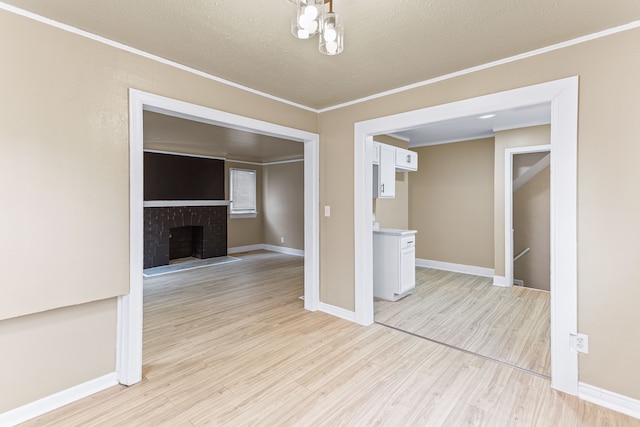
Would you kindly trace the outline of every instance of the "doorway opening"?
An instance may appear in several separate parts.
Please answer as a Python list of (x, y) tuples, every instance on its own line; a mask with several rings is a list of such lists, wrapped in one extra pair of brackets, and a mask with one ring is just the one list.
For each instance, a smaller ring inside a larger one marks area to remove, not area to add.
[(551, 387), (577, 396), (578, 382), (578, 355), (568, 345), (570, 335), (577, 330), (577, 255), (576, 251), (577, 233), (577, 127), (578, 77), (568, 78), (404, 113), (356, 123), (354, 143), (355, 167), (354, 173), (355, 191), (355, 316), (357, 322), (365, 325), (373, 323), (372, 254), (372, 226), (370, 210), (372, 195), (372, 135), (391, 133), (441, 121), (528, 106), (547, 104), (551, 107), (551, 149), (553, 153), (551, 160), (551, 332)]
[(149, 111), (200, 122), (297, 141), (304, 144), (304, 309), (311, 311), (317, 310), (319, 303), (319, 216), (317, 210), (319, 202), (319, 135), (304, 131), (232, 114), (210, 108), (136, 90), (131, 88), (129, 93), (130, 119), (130, 293), (118, 298), (117, 319), (117, 357), (116, 369), (119, 383), (127, 385), (132, 385), (142, 380), (142, 327), (143, 305), (143, 127), (143, 111)]
[[(436, 143), (416, 136), (410, 140), (411, 150), (415, 150), (420, 161), (418, 171), (406, 174), (404, 184), (396, 177), (396, 185), (406, 184), (408, 192), (390, 200), (394, 209), (401, 212), (408, 206), (406, 224), (402, 225), (398, 219), (387, 215), (381, 217), (381, 227), (415, 230), (416, 262), (410, 261), (410, 276), (415, 284), (400, 302), (379, 293), (379, 272), (394, 264), (375, 256), (381, 253), (380, 236), (374, 230), (374, 317), (376, 323), (523, 370), (535, 375), (550, 379), (550, 319), (549, 294), (519, 287), (494, 286), (493, 277), (498, 268), (495, 264), (494, 241), (504, 247), (504, 239), (493, 232), (502, 215), (496, 215), (498, 200), (503, 198), (503, 193), (493, 190), (496, 185), (502, 186), (504, 147), (525, 141), (549, 143), (548, 114), (546, 124), (512, 128), (498, 128), (494, 136), (475, 138), (471, 136), (461, 141)], [(531, 194), (531, 187), (538, 184), (540, 173), (518, 191), (514, 200), (521, 201), (523, 194)], [(543, 237), (534, 235), (534, 239), (524, 241), (534, 248), (533, 255), (541, 255), (538, 243)], [(445, 125), (433, 125), (411, 131), (415, 135)], [(549, 240), (548, 186), (546, 240)], [(513, 170), (525, 170), (527, 165), (517, 162)], [(458, 120), (456, 129), (464, 126)], [(477, 122), (476, 116), (466, 121)], [(507, 120), (497, 113), (503, 123)], [(388, 252), (387, 259), (395, 259)], [(519, 262), (530, 262), (529, 257)]]
[[(539, 145), (535, 146), (509, 148), (505, 150), (505, 271), (506, 283), (550, 291), (550, 198), (550, 180), (549, 167), (551, 159), (551, 145)], [(534, 191), (541, 192), (535, 200), (535, 194), (517, 196), (516, 191), (529, 189), (526, 184), (537, 178), (543, 179)], [(517, 158), (524, 162), (524, 166), (520, 166), (523, 170), (519, 172)], [(519, 268), (516, 275), (516, 262)]]

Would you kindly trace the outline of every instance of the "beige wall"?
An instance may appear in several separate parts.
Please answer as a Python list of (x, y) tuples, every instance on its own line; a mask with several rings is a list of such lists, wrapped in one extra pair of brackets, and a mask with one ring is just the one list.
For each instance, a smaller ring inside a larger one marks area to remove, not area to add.
[[(375, 215), (376, 220), (379, 224), (381, 228), (386, 228), (409, 229), (408, 218), (409, 201), (408, 192), (410, 176), (413, 172), (396, 172), (396, 179), (395, 198), (387, 199), (373, 199), (372, 211)], [(407, 149), (408, 145), (407, 142), (396, 138), (385, 135), (380, 135), (373, 137), (375, 141)]]
[(514, 279), (523, 280), (526, 287), (550, 291), (550, 167), (547, 167), (516, 191), (513, 196), (513, 223), (514, 255), (529, 247), (529, 251), (514, 263)]
[[(12, 37), (0, 38), (1, 65), (0, 70), (0, 193), (3, 201), (0, 254), (3, 264), (0, 286), (0, 320), (0, 336), (0, 366), (4, 366), (0, 391), (0, 411), (21, 405), (115, 370), (115, 297), (127, 293), (129, 288), (129, 132), (128, 89), (133, 88), (311, 132), (317, 132), (317, 115), (212, 81), (0, 10), (0, 28)], [(91, 314), (94, 304), (100, 305), (100, 313)], [(106, 307), (93, 301), (110, 300)], [(70, 353), (82, 355), (82, 359), (70, 357)]]
[(494, 250), (495, 276), (505, 276), (505, 219), (504, 212), (505, 208), (504, 199), (505, 175), (504, 177), (505, 163), (505, 149), (510, 148), (550, 144), (550, 127), (546, 125), (495, 132), (495, 156), (494, 195)]
[[(264, 243), (266, 244), (301, 250), (304, 250), (304, 162), (298, 162), (268, 165), (263, 166), (263, 197)], [(285, 239), (281, 243), (281, 237)]]
[(640, 352), (640, 342), (627, 340), (628, 325), (638, 324), (637, 303), (640, 298), (640, 289), (634, 269), (640, 254), (634, 243), (640, 239), (640, 199), (628, 196), (637, 193), (640, 171), (634, 162), (640, 155), (640, 128), (637, 123), (640, 112), (640, 86), (636, 83), (640, 70), (640, 56), (636, 53), (640, 41), (640, 29), (634, 29), (584, 43), (397, 93), (320, 114), (321, 158), (320, 204), (332, 204), (332, 217), (321, 219), (321, 301), (354, 310), (354, 185), (354, 123), (362, 121), (576, 75), (580, 78), (579, 96), (578, 157), (578, 328), (590, 336), (590, 354), (580, 356), (580, 381), (639, 399), (640, 371), (637, 367), (637, 356)]
[(116, 299), (108, 299), (0, 321), (0, 414), (6, 411), (74, 386), (114, 372), (116, 329)]
[[(34, 313), (60, 307), (69, 324), (55, 328), (55, 335), (82, 333), (87, 324), (75, 305), (112, 298), (128, 291), (128, 88), (132, 87), (166, 96), (320, 134), (320, 205), (331, 205), (331, 217), (320, 216), (320, 301), (353, 311), (354, 307), (354, 123), (361, 121), (571, 76), (580, 75), (578, 171), (578, 330), (590, 336), (590, 354), (580, 356), (580, 381), (640, 400), (640, 370), (636, 369), (640, 342), (627, 339), (629, 326), (637, 324), (640, 294), (635, 267), (640, 254), (635, 242), (640, 240), (640, 199), (628, 196), (637, 193), (640, 171), (635, 162), (640, 155), (639, 111), (640, 29), (636, 29), (326, 112), (318, 115), (199, 77), (0, 10), (0, 28), (12, 37), (0, 38), (1, 65), (0, 70), (0, 141), (0, 192), (4, 208), (0, 240), (13, 244), (0, 247), (0, 256), (5, 266), (0, 284), (0, 317), (26, 317), (0, 322), (3, 336), (21, 337), (20, 352), (37, 358), (31, 361), (0, 351), (0, 365), (12, 366), (12, 378), (28, 379), (35, 363), (56, 367), (57, 372), (65, 372), (65, 381), (51, 371), (30, 383), (31, 390), (18, 399), (13, 397), (14, 384), (1, 383), (0, 401), (14, 407), (115, 367), (115, 337), (102, 331), (115, 329), (114, 304), (92, 325), (93, 341), (78, 343), (77, 348), (92, 364), (87, 371), (62, 354), (65, 342), (41, 342), (42, 334), (28, 335), (27, 322), (43, 329), (56, 318), (55, 312)], [(23, 255), (33, 249), (33, 242), (39, 243), (38, 265)], [(101, 241), (89, 252), (76, 250), (87, 242)], [(109, 367), (103, 367), (102, 355), (109, 354)]]
[(256, 218), (230, 218), (228, 210), (228, 223), (227, 244), (228, 248), (261, 244), (264, 243), (264, 233), (263, 178), (263, 166), (240, 163), (236, 163), (231, 161), (225, 161), (225, 197), (229, 201), (229, 168), (249, 169), (256, 170), (256, 204), (258, 212)]
[(416, 148), (419, 158), (419, 170), (412, 173), (409, 194), (410, 205), (409, 218), (410, 228), (418, 231), (416, 238), (416, 258), (488, 268), (493, 268), (493, 203), (494, 143), (493, 138), (476, 140)]

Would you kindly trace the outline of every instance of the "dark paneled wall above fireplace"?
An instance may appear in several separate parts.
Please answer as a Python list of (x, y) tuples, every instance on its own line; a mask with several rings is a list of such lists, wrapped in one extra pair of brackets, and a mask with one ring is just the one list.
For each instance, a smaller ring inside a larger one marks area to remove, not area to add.
[(225, 185), (224, 160), (214, 159), (150, 152), (144, 152), (144, 200), (223, 200), (225, 196)]

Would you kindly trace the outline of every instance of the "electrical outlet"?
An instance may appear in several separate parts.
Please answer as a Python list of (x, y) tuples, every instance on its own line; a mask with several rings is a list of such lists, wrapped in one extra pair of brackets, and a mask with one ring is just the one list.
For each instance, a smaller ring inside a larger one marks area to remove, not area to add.
[(571, 334), (572, 342), (572, 346), (574, 350), (580, 353), (588, 354), (588, 335), (578, 333), (576, 334)]
[(281, 237), (280, 240), (281, 243), (284, 243), (284, 237)]
[(576, 336), (576, 350), (579, 352), (583, 353), (588, 354), (588, 336), (583, 334), (578, 333)]

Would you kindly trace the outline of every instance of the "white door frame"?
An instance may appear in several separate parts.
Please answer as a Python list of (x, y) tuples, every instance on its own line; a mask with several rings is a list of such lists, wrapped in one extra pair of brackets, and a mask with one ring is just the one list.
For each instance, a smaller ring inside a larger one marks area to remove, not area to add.
[[(514, 244), (513, 233), (513, 159), (515, 154), (522, 154), (544, 152), (552, 152), (552, 148), (550, 144), (545, 145), (505, 148), (504, 165), (505, 169), (504, 182), (505, 186), (504, 191), (504, 199), (505, 261), (505, 282), (507, 287), (512, 287), (514, 282), (514, 275), (513, 246)], [(551, 253), (551, 259), (554, 259), (553, 252), (555, 246), (551, 243), (550, 247)], [(553, 218), (550, 218), (551, 236), (553, 236)], [(551, 275), (553, 276), (555, 270), (551, 269)], [(549, 283), (554, 283), (552, 278)], [(551, 203), (553, 203), (553, 197), (551, 197)], [(553, 206), (549, 210), (553, 212)], [(551, 187), (550, 192), (554, 190)]]
[(151, 111), (211, 124), (297, 141), (304, 143), (304, 222), (305, 226), (304, 285), (304, 308), (311, 311), (317, 311), (319, 303), (319, 135), (317, 134), (245, 117), (133, 89), (129, 90), (130, 135), (129, 147), (130, 197), (130, 294), (118, 297), (117, 314), (117, 329), (116, 370), (119, 383), (127, 385), (134, 384), (142, 380), (143, 268), (143, 110)]
[(355, 318), (358, 323), (369, 326), (374, 320), (372, 273), (372, 232), (371, 211), (372, 189), (372, 149), (371, 136), (395, 132), (445, 120), (485, 114), (515, 108), (543, 104), (551, 104), (551, 145), (553, 154), (551, 160), (551, 243), (553, 247), (551, 263), (552, 274), (551, 293), (551, 387), (577, 396), (578, 388), (578, 355), (569, 346), (569, 336), (577, 331), (577, 131), (578, 109), (578, 76), (558, 80), (389, 116), (356, 123), (354, 127), (354, 174), (355, 302)]

